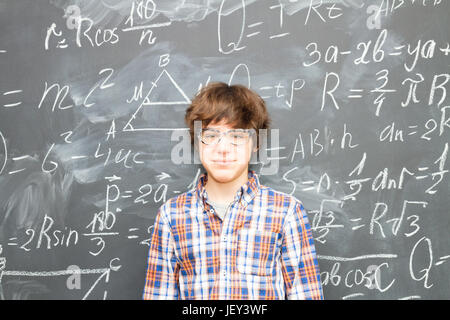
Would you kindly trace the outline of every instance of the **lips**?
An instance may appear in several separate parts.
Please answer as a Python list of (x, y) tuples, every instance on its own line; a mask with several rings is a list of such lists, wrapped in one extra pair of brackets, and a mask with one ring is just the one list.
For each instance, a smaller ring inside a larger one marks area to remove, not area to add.
[(217, 161), (213, 161), (214, 163), (219, 164), (229, 164), (235, 161), (225, 161), (219, 160)]

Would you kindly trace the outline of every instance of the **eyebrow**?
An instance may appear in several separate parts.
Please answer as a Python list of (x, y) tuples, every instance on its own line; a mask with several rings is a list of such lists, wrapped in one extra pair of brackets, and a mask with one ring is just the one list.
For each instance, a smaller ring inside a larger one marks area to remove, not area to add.
[[(229, 129), (225, 129), (222, 131), (235, 130), (246, 130), (242, 128), (231, 128)], [(220, 131), (218, 127), (206, 127), (208, 128), (203, 128), (203, 130), (213, 129), (216, 130)]]
[[(219, 129), (223, 127), (218, 126), (209, 126), (204, 129)], [(225, 130), (230, 130), (227, 128), (225, 128)], [(234, 128), (229, 128), (232, 129)]]

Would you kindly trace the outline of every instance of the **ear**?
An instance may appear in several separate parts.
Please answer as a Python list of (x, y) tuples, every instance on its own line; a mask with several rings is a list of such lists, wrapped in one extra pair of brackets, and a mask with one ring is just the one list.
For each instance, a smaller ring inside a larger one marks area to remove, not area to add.
[(251, 149), (252, 151), (251, 150), (252, 153), (257, 151), (258, 149), (258, 147), (254, 140), (251, 140), (250, 145), (251, 143)]
[(257, 152), (259, 148), (258, 144), (257, 143), (257, 137), (256, 139), (253, 135), (251, 140), (252, 148), (252, 152)]

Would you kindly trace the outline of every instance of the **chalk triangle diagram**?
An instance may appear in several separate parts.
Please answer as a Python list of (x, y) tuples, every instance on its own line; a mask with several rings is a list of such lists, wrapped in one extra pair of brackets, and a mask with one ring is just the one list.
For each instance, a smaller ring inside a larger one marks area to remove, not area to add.
[[(173, 130), (173, 128), (136, 128), (131, 124), (136, 118), (137, 115), (143, 107), (147, 106), (164, 105), (188, 105), (192, 102), (190, 100), (184, 92), (172, 77), (164, 68), (158, 77), (152, 84), (151, 88), (146, 94), (143, 98), (142, 101), (137, 109), (123, 128), (123, 131), (138, 131), (161, 130)], [(181, 99), (177, 101), (152, 101), (151, 98), (153, 96), (157, 96), (158, 90), (160, 88), (167, 89), (167, 82), (170, 87), (171, 86)], [(170, 81), (164, 81), (164, 79), (168, 79)], [(163, 75), (165, 76), (163, 79)]]

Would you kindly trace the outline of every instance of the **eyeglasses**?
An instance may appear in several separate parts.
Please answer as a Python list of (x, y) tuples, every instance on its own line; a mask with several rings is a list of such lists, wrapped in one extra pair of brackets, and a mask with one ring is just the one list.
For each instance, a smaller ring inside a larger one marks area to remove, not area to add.
[(201, 141), (205, 144), (209, 145), (213, 145), (218, 144), (224, 135), (226, 136), (228, 141), (229, 141), (234, 145), (241, 145), (245, 144), (249, 141), (251, 136), (254, 134), (254, 130), (250, 129), (232, 129), (222, 132), (216, 129), (211, 129), (207, 128), (202, 130), (202, 131), (198, 136)]

